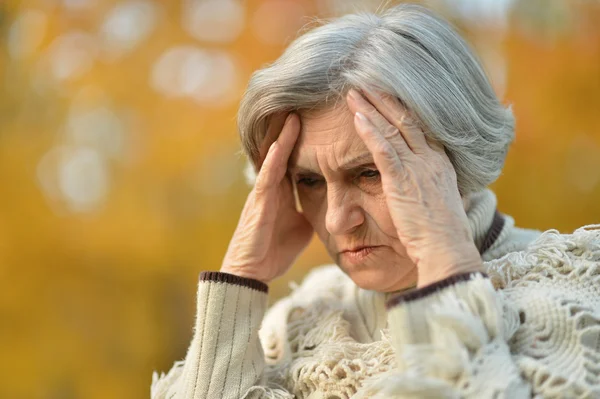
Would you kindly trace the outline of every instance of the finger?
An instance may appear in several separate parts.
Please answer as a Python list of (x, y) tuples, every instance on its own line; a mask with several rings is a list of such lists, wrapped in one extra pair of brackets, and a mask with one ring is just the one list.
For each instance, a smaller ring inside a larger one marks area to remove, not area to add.
[(290, 113), (287, 118), (285, 124), (277, 141), (281, 144), (282, 152), (282, 162), (281, 166), (286, 170), (288, 161), (296, 143), (300, 132), (300, 120), (298, 115), (294, 113)]
[(390, 142), (397, 152), (403, 156), (409, 156), (413, 152), (402, 136), (399, 129), (388, 121), (372, 104), (357, 91), (351, 88), (348, 94), (348, 103), (350, 110), (354, 113), (359, 112), (367, 117), (371, 123), (375, 126), (383, 137)]
[(439, 141), (430, 137), (426, 137), (426, 141), (430, 148), (440, 153), (444, 154), (445, 152), (445, 146)]
[(402, 165), (399, 155), (388, 140), (383, 137), (374, 124), (361, 113), (357, 112), (354, 117), (355, 124), (359, 135), (373, 156), (374, 161), (378, 169), (382, 175), (382, 180), (388, 177), (394, 179), (402, 169)]
[(256, 193), (264, 193), (276, 186), (277, 180), (274, 171), (274, 164), (276, 164), (276, 159), (279, 145), (277, 141), (276, 141), (271, 144), (268, 150), (263, 163), (262, 164), (256, 179), (255, 188)]
[(400, 130), (406, 142), (413, 152), (417, 153), (421, 153), (425, 150), (429, 149), (424, 133), (405, 106), (401, 103), (399, 99), (391, 95), (373, 90), (366, 89), (364, 92), (365, 96), (379, 111), (389, 122)]
[(277, 140), (282, 130), (289, 115), (284, 112), (280, 112), (274, 114), (269, 117), (267, 131), (262, 141), (259, 151), (259, 160), (258, 164), (260, 169), (267, 155), (269, 149), (273, 142)]
[(293, 114), (289, 114), (278, 138), (270, 146), (267, 154), (257, 177), (257, 190), (263, 190), (269, 187), (273, 187), (277, 186), (285, 175), (287, 170), (287, 163), (296, 141), (299, 133), (300, 127), (298, 115)]

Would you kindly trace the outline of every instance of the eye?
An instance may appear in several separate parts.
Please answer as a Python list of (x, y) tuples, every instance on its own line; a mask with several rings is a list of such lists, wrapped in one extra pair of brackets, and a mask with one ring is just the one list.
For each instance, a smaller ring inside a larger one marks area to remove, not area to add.
[(365, 170), (360, 173), (360, 177), (363, 177), (369, 179), (373, 179), (378, 178), (380, 174), (378, 170), (374, 169), (368, 169), (366, 170)]
[(318, 179), (310, 177), (300, 177), (296, 182), (297, 185), (302, 185), (308, 187), (313, 187), (319, 184), (321, 181)]

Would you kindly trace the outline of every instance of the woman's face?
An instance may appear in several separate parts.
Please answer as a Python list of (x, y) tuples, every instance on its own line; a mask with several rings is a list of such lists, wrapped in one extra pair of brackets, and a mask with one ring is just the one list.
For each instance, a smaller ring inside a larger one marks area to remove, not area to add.
[[(381, 184), (381, 180), (370, 153), (356, 132), (352, 114), (345, 103), (335, 108), (321, 111), (313, 111), (301, 114), (302, 130), (290, 159), (290, 176), (296, 183), (299, 198), (305, 216), (311, 224), (337, 265), (360, 287), (385, 292), (395, 291), (416, 284), (417, 268), (409, 258), (404, 247), (399, 240), (390, 216)], [(343, 251), (365, 246), (376, 246), (369, 253), (351, 254)]]

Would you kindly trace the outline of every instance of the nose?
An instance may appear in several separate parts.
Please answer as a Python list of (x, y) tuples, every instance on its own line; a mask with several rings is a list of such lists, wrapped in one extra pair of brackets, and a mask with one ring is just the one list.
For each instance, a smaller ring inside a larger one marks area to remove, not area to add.
[(350, 191), (338, 188), (328, 188), (327, 195), (326, 228), (329, 233), (333, 235), (340, 235), (350, 233), (364, 222), (364, 214), (362, 210)]

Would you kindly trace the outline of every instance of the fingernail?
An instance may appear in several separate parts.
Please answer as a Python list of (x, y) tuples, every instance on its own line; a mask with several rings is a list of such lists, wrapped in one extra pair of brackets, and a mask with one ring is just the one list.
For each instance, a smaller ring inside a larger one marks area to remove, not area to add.
[(290, 112), (287, 117), (284, 123), (286, 125), (288, 124), (292, 117), (293, 113)]
[(348, 93), (354, 99), (359, 99), (360, 97), (359, 92), (354, 89), (350, 89)]
[(367, 119), (362, 113), (358, 112), (356, 112), (355, 115), (359, 120), (362, 123), (367, 123)]

